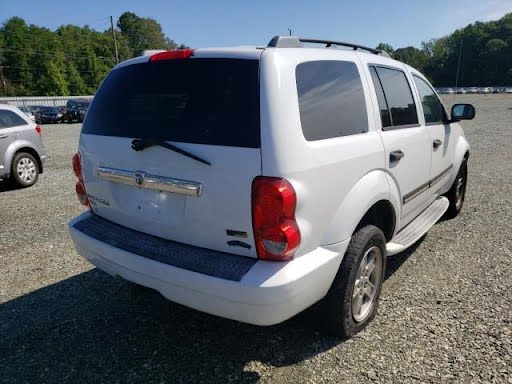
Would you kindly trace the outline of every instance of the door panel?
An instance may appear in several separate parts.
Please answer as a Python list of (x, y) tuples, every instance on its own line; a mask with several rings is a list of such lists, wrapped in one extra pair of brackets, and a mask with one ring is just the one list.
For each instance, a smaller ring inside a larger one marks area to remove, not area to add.
[(432, 145), (432, 156), (430, 176), (431, 184), (431, 194), (436, 195), (446, 182), (447, 181), (453, 166), (453, 162), (455, 147), (455, 141), (452, 127), (448, 124), (436, 124), (427, 126)]
[(455, 151), (456, 139), (453, 128), (450, 124), (443, 123), (447, 120), (447, 114), (443, 105), (433, 88), (427, 81), (417, 73), (413, 73), (412, 77), (416, 86), (418, 96), (421, 101), (421, 108), (425, 125), (430, 137), (432, 156), (430, 176), (430, 186), (429, 195), (436, 196), (448, 179), (451, 170)]
[[(392, 175), (399, 187), (401, 195), (402, 210), (401, 221), (407, 221), (410, 216), (428, 204), (428, 194), (425, 192), (428, 187), (428, 181), (430, 173), (431, 152), (429, 144), (430, 140), (430, 136), (424, 127), (419, 127), (407, 128), (381, 132), (381, 136), (384, 144), (386, 156), (386, 168)], [(403, 155), (402, 159), (392, 160), (392, 153), (396, 151), (401, 151)]]

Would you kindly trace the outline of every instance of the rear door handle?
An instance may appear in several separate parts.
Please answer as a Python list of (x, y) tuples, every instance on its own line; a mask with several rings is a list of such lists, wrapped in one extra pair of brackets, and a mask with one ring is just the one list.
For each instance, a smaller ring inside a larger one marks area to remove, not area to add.
[(8, 137), (8, 135), (6, 134), (2, 134), (1, 136), (0, 134), (0, 139), (3, 139)]
[(400, 150), (396, 150), (391, 152), (390, 153), (390, 162), (396, 162), (403, 158), (406, 155)]
[(442, 145), (442, 141), (438, 139), (437, 139), (433, 141), (433, 148), (434, 150), (438, 148), (438, 147)]

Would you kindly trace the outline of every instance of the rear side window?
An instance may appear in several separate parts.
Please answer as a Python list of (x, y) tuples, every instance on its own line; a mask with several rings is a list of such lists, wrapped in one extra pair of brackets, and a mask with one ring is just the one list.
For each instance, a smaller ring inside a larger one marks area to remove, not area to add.
[(89, 134), (135, 138), (153, 138), (168, 141), (215, 145), (258, 148), (260, 144), (259, 76), (259, 60), (217, 59), (188, 59), (181, 60), (158, 61), (131, 65), (114, 70), (109, 74), (95, 96), (87, 114), (82, 133)]
[[(372, 78), (377, 94), (379, 102), (379, 107), (381, 111), (381, 116), (383, 127), (397, 127), (414, 125), (418, 125), (418, 119), (416, 106), (405, 73), (400, 70), (385, 67), (373, 66), (370, 71), (372, 74)], [(384, 94), (385, 106), (379, 98), (380, 91)], [(382, 111), (386, 108), (389, 109), (387, 113)], [(389, 122), (387, 115), (389, 113)]]
[(18, 126), (23, 126), (28, 124), (26, 121), (15, 113), (9, 110), (0, 110), (0, 129), (2, 128), (6, 128)]
[(426, 124), (430, 124), (441, 123), (446, 120), (446, 113), (442, 104), (438, 97), (429, 84), (419, 77), (413, 74), (413, 77), (421, 99), (425, 121)]
[(299, 64), (296, 68), (296, 79), (301, 123), (304, 136), (309, 141), (313, 141), (368, 132), (368, 123), (365, 99), (360, 76), (355, 63), (343, 61), (312, 61)]
[(375, 67), (370, 67), (370, 71), (372, 79), (376, 92), (383, 128), (392, 126), (390, 114), (388, 105), (382, 88), (382, 84), (381, 84)]

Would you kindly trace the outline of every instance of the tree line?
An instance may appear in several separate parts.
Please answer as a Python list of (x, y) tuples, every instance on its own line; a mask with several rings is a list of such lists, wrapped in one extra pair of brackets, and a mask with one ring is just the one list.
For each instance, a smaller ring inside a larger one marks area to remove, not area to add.
[(457, 30), (448, 36), (423, 42), (421, 48), (409, 47), (394, 49), (391, 45), (384, 43), (379, 44), (376, 48), (385, 50), (394, 58), (410, 65), (425, 74), (435, 86), (455, 86), (457, 74), (457, 67), (459, 66), (458, 86), (512, 86), (512, 13), (508, 13), (497, 21), (483, 22), (477, 22)]
[[(0, 96), (61, 95), (87, 95), (94, 94), (99, 84), (111, 68), (116, 64), (116, 60), (111, 27), (101, 32), (85, 26), (64, 25), (55, 30), (28, 24), (20, 17), (11, 17), (0, 27)], [(459, 69), (458, 86), (512, 86), (512, 12), (496, 21), (478, 22), (457, 30), (448, 36), (423, 42), (420, 48), (410, 46), (396, 49), (386, 43), (379, 44), (377, 48), (386, 50), (392, 57), (416, 68), (425, 74), (435, 86), (454, 86), (458, 65)], [(154, 19), (140, 17), (130, 12), (124, 12), (118, 20), (115, 29), (120, 62), (139, 55), (146, 49), (165, 49), (186, 48), (184, 44), (179, 45), (164, 34), (160, 24)]]
[[(21, 17), (12, 17), (5, 22), (0, 29), (0, 96), (23, 96), (90, 95), (94, 94), (101, 81), (116, 63), (112, 29), (109, 28), (101, 32), (93, 29), (88, 26), (80, 27), (72, 25), (64, 25), (55, 30), (28, 24)], [(149, 18), (142, 18), (131, 12), (125, 12), (120, 16), (115, 29), (119, 59), (121, 61), (140, 55), (145, 49), (167, 49), (184, 48), (184, 44), (178, 45), (163, 33), (161, 26), (156, 20)]]

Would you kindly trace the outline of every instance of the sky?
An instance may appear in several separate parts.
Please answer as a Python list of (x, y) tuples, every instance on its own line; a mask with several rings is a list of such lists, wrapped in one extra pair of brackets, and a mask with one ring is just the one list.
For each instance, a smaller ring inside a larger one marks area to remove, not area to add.
[(380, 42), (390, 43), (394, 48), (412, 45), (419, 47), (422, 41), (444, 36), (459, 28), (478, 21), (496, 20), (512, 10), (512, 0), (388, 0), (384, 1), (370, 0), (314, 0), (304, 1), (256, 0), (250, 1), (220, 0), (216, 1), (188, 0), (181, 1), (163, 0), (87, 0), (83, 1), (55, 0), (0, 0), (0, 23), (13, 16), (19, 16), (29, 23), (54, 29), (63, 24), (88, 25), (93, 29), (104, 30), (109, 27), (109, 16), (113, 16), (115, 22), (123, 12), (130, 11), (142, 17), (154, 18), (162, 25), (164, 33), (178, 43), (183, 43), (193, 48), (219, 46), (248, 45), (266, 45), (273, 36), (279, 34), (288, 34), (289, 27), (296, 36), (337, 40), (375, 47)]

